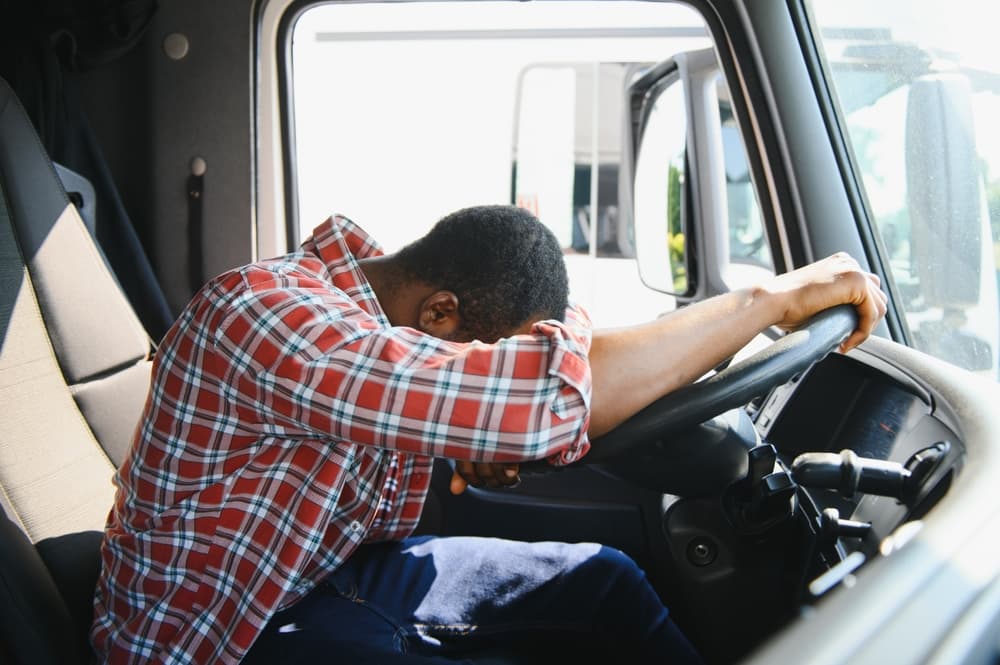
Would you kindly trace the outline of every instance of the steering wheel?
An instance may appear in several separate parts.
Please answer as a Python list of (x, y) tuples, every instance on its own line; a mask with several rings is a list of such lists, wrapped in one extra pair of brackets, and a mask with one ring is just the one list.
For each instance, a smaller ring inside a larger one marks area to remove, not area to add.
[(676, 455), (681, 451), (670, 448), (682, 446), (683, 437), (668, 437), (664, 435), (702, 423), (721, 413), (745, 404), (755, 397), (788, 380), (824, 357), (846, 339), (857, 325), (857, 314), (852, 306), (841, 305), (818, 313), (801, 328), (788, 334), (751, 356), (706, 379), (680, 388), (656, 400), (611, 431), (595, 440), (583, 463), (594, 463), (621, 457), (654, 441), (669, 455)]
[(591, 449), (583, 459), (566, 467), (553, 466), (546, 459), (520, 463), (521, 474), (542, 474), (583, 465), (595, 465), (615, 475), (660, 491), (681, 496), (705, 495), (722, 489), (745, 474), (748, 462), (747, 451), (760, 441), (755, 429), (745, 412), (737, 408), (810, 367), (834, 349), (857, 327), (856, 310), (847, 304), (819, 312), (801, 328), (782, 337), (755, 354), (703, 380), (680, 388), (653, 402), (614, 429), (593, 441)]
[(760, 442), (754, 425), (741, 407), (754, 398), (787, 381), (823, 358), (847, 338), (857, 325), (857, 312), (850, 305), (842, 305), (817, 313), (803, 327), (782, 337), (757, 353), (703, 380), (680, 388), (654, 401), (614, 429), (593, 441), (591, 449), (583, 459), (565, 467), (553, 466), (545, 459), (522, 462), (519, 469), (523, 475), (545, 474), (579, 466), (596, 466), (613, 475), (662, 492), (679, 496), (704, 496), (720, 491), (746, 474), (748, 467), (747, 451)]

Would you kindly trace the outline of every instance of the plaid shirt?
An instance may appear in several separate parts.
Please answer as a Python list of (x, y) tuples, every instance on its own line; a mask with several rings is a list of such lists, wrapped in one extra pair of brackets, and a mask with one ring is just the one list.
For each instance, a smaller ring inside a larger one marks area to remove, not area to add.
[(449, 343), (409, 328), (391, 327), (356, 260), (381, 253), (377, 244), (346, 218), (335, 216), (320, 226), (296, 253), (237, 269), (212, 280), (195, 297), (163, 340), (156, 356), (152, 384), (133, 448), (116, 475), (117, 495), (106, 526), (91, 638), (107, 662), (238, 663), (274, 612), (292, 604), (345, 561), (362, 542), (404, 538), (417, 524), (429, 484), (432, 456), (496, 462), (548, 457), (553, 463), (568, 463), (586, 454), (590, 396), (589, 323), (582, 311), (569, 309), (566, 324), (551, 321), (535, 324), (532, 333), (490, 343)]

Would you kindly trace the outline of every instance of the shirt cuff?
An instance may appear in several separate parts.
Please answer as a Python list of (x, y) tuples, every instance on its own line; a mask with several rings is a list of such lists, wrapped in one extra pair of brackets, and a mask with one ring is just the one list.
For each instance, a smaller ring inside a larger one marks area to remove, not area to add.
[(567, 309), (564, 322), (552, 320), (536, 323), (532, 332), (544, 335), (552, 341), (548, 374), (559, 379), (563, 385), (552, 404), (553, 414), (562, 420), (578, 419), (580, 423), (577, 437), (572, 443), (547, 458), (552, 465), (565, 465), (577, 461), (589, 451), (590, 445), (587, 430), (589, 426), (592, 382), (589, 354), (592, 336), (591, 321), (585, 310), (573, 302)]

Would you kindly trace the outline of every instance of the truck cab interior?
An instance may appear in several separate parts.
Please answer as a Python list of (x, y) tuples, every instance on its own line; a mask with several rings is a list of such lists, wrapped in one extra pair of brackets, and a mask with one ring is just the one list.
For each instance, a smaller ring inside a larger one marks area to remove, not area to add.
[[(640, 53), (615, 70), (615, 85), (587, 86), (591, 163), (581, 168), (580, 142), (567, 134), (565, 180), (532, 175), (528, 156), (550, 154), (504, 134), (505, 161), (494, 202), (533, 205), (565, 187), (567, 260), (585, 260), (593, 275), (624, 262), (672, 308), (728, 290), (748, 266), (781, 272), (844, 249), (881, 278), (891, 301), (887, 319), (864, 345), (844, 355), (834, 350), (855, 322), (850, 310), (832, 309), (795, 333), (767, 335), (712, 375), (659, 400), (598, 441), (584, 462), (556, 472), (528, 463), (517, 488), (449, 493), (450, 464), (439, 459), (419, 530), (423, 533), (605, 543), (627, 552), (644, 569), (675, 619), (709, 663), (995, 663), (1000, 656), (1000, 404), (997, 295), (1000, 225), (999, 136), (972, 122), (1000, 91), (1000, 58), (967, 59), (923, 44), (907, 30), (908, 3), (887, 3), (869, 25), (840, 25), (825, 0), (693, 0), (689, 3), (607, 3), (599, 0), (582, 5), (676, 5), (698, 20), (698, 27), (656, 26), (677, 49)], [(556, 35), (574, 72), (587, 70), (569, 42), (593, 38), (570, 2), (312, 3), (288, 0), (4, 1), (0, 13), (0, 663), (86, 663), (95, 660), (87, 640), (102, 528), (114, 495), (113, 473), (127, 453), (146, 394), (156, 343), (200, 284), (226, 269), (290, 250), (316, 222), (303, 183), (318, 178), (337, 191), (337, 173), (379, 163), (357, 174), (385, 192), (410, 192), (413, 169), (397, 182), (390, 163), (428, 156), (373, 126), (339, 128), (360, 135), (366, 154), (328, 150), (309, 168), (300, 159), (309, 149), (303, 110), (311, 101), (296, 24), (311, 11), (373, 5), (385, 16), (473, 4), (514, 9), (543, 6), (576, 33)], [(391, 46), (396, 68), (408, 43), (431, 39), (412, 26), (361, 25), (317, 32), (316, 42)], [(387, 110), (360, 91), (337, 83), (317, 112), (330, 124)], [(496, 30), (468, 28), (460, 37), (427, 27), (441, 42), (499, 44), (534, 38), (527, 23)], [(749, 194), (761, 227), (753, 234), (732, 224), (737, 190)], [(619, 109), (609, 150), (594, 127), (604, 103)], [(890, 109), (902, 112), (897, 139), (875, 140)], [(435, 146), (454, 151), (477, 137), (435, 133)], [(432, 93), (391, 110), (408, 134), (408, 105), (434, 106)], [(373, 69), (360, 80), (384, 90), (405, 84)], [(977, 24), (974, 2), (952, 12), (956, 27)], [(343, 58), (323, 64), (356, 73), (367, 63)], [(483, 180), (495, 174), (468, 157), (464, 167)], [(451, 177), (435, 168), (425, 175), (431, 189)], [(655, 28), (638, 24), (613, 29), (641, 37)], [(885, 207), (889, 194), (898, 195), (907, 214)], [(519, 120), (522, 132), (531, 123), (522, 94)], [(604, 152), (614, 152), (614, 170), (601, 172)], [(885, 144), (899, 148), (896, 162), (879, 152)], [(393, 218), (407, 239), (420, 232)], [(958, 40), (984, 36), (955, 28)]]

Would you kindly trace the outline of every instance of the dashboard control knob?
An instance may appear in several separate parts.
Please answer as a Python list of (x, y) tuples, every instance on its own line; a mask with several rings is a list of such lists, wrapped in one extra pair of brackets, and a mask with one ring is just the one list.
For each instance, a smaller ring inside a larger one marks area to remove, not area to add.
[(911, 456), (904, 465), (897, 462), (861, 457), (847, 448), (838, 454), (813, 452), (800, 454), (792, 463), (791, 473), (796, 483), (808, 488), (820, 488), (838, 490), (845, 498), (851, 498), (857, 493), (872, 494), (894, 498), (911, 506), (921, 493), (934, 471), (947, 456), (951, 448), (949, 441), (941, 441), (922, 449)]
[(744, 478), (731, 486), (724, 494), (723, 501), (733, 524), (746, 533), (761, 534), (787, 521), (794, 512), (797, 485), (787, 471), (777, 465), (777, 451), (771, 444), (761, 444), (747, 451), (747, 472)]
[(830, 453), (802, 453), (792, 462), (791, 472), (797, 483), (806, 487), (832, 489), (837, 490), (846, 498), (850, 498), (859, 492), (899, 498), (903, 496), (906, 482), (911, 472), (900, 463), (876, 459), (859, 457), (853, 450), (845, 449), (838, 454)]
[(872, 527), (871, 523), (840, 518), (839, 511), (835, 508), (828, 508), (823, 510), (819, 519), (820, 525), (820, 532), (823, 537), (833, 542), (838, 538), (848, 537), (853, 538), (863, 538), (870, 532)]

